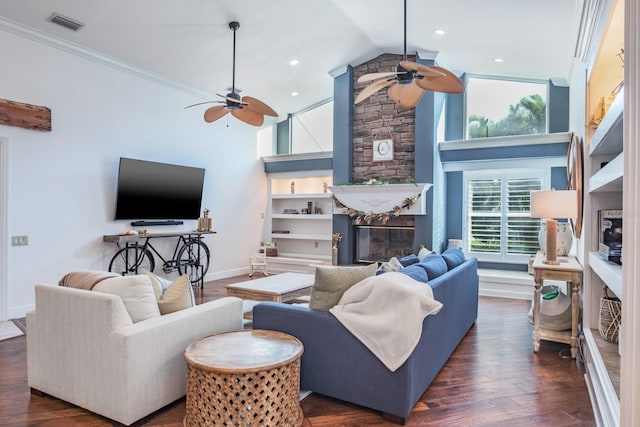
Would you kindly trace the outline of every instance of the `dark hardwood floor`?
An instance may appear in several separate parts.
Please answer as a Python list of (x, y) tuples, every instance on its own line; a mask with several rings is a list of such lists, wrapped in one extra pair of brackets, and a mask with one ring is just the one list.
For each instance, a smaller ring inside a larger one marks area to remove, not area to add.
[[(478, 320), (442, 370), (417, 404), (407, 425), (412, 426), (556, 426), (595, 425), (594, 418), (584, 377), (583, 365), (567, 357), (569, 347), (565, 345), (543, 342), (539, 354), (532, 353), (531, 328), (527, 320), (528, 301), (481, 297)], [(26, 338), (22, 336), (0, 342), (0, 426), (110, 426), (109, 420), (52, 397), (31, 395), (27, 383), (26, 352)], [(312, 394), (301, 403), (305, 417), (303, 426), (394, 426), (384, 420), (378, 412), (318, 395)], [(154, 426), (181, 426), (186, 402), (182, 399), (141, 420), (137, 425)], [(206, 283), (203, 291), (195, 290), (198, 303), (224, 296), (223, 285), (249, 278), (244, 276)]]

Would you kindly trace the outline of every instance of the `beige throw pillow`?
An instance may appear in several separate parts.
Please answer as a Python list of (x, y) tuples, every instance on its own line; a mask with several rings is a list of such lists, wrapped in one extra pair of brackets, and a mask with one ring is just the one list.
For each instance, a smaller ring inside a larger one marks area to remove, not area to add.
[(176, 279), (173, 283), (171, 283), (157, 303), (161, 314), (163, 315), (188, 308), (195, 305), (195, 300), (192, 289), (191, 283), (186, 275), (182, 275)]
[(364, 279), (375, 275), (377, 268), (377, 262), (366, 266), (317, 266), (315, 272), (315, 279), (311, 291), (309, 307), (313, 309), (328, 310), (337, 304), (345, 291), (355, 284)]
[(130, 276), (120, 276), (103, 280), (93, 287), (93, 291), (112, 294), (120, 296), (131, 319), (134, 323), (148, 319), (161, 316), (149, 277), (144, 275), (132, 275)]

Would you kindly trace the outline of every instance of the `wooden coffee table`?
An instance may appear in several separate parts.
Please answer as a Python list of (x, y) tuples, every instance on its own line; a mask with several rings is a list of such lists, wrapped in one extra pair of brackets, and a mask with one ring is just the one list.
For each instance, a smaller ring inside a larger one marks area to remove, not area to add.
[(300, 373), (300, 359), (303, 352), (303, 345), (297, 338), (281, 332), (261, 330), (249, 330), (224, 333), (204, 338), (189, 345), (184, 354), (187, 365), (186, 413), (183, 424), (187, 427), (230, 425), (259, 425), (302, 426), (303, 414), (299, 401)]
[(225, 286), (228, 296), (233, 296), (248, 300), (261, 301), (286, 302), (291, 301), (303, 296), (308, 296), (314, 281), (314, 274), (294, 273), (289, 272), (263, 278), (251, 280)]

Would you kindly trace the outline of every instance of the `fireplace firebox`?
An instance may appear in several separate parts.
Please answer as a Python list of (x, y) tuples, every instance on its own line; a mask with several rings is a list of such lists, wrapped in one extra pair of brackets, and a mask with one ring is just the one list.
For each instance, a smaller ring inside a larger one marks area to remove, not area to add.
[(399, 258), (414, 252), (414, 227), (407, 227), (363, 226), (358, 226), (356, 229), (356, 253), (358, 262), (372, 262), (376, 261), (381, 262), (387, 261), (390, 257), (395, 257)]

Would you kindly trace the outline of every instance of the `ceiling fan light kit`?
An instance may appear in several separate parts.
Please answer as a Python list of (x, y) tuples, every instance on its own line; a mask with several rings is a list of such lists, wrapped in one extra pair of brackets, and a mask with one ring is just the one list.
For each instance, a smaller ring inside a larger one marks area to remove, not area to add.
[(391, 99), (402, 107), (407, 108), (415, 107), (421, 99), (425, 90), (448, 93), (464, 93), (464, 86), (457, 76), (448, 70), (438, 66), (428, 66), (407, 60), (407, 13), (406, 0), (404, 0), (404, 47), (403, 60), (396, 67), (395, 71), (370, 73), (364, 75), (358, 78), (358, 83), (373, 82), (365, 87), (355, 98), (354, 103), (358, 104), (385, 87), (389, 87), (388, 94)]
[(229, 93), (225, 95), (215, 94), (225, 101), (208, 101), (190, 105), (184, 108), (189, 108), (201, 105), (215, 103), (224, 104), (208, 108), (204, 114), (204, 118), (207, 123), (213, 122), (223, 117), (229, 113), (238, 119), (248, 124), (255, 126), (261, 126), (264, 122), (264, 115), (275, 117), (279, 116), (273, 109), (263, 102), (255, 98), (247, 96), (240, 96), (235, 86), (235, 67), (236, 45), (236, 32), (240, 26), (239, 22), (233, 21), (228, 24), (233, 33), (233, 56), (232, 85)]

